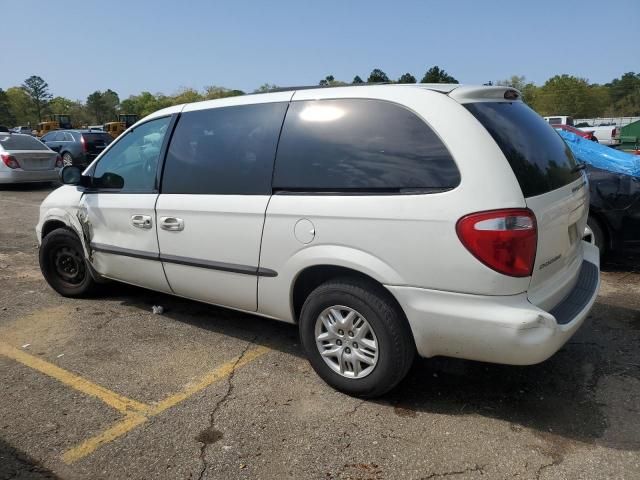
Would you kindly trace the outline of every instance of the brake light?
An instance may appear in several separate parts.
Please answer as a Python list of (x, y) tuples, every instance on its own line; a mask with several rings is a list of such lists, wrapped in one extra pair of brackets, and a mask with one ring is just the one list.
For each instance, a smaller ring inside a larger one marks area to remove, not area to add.
[(82, 151), (86, 153), (88, 150), (87, 143), (84, 137), (85, 136), (81, 136), (81, 139)]
[(55, 168), (62, 168), (64, 165), (62, 157), (59, 155), (57, 155), (55, 163)]
[(612, 139), (617, 139), (619, 135), (619, 129), (618, 127), (614, 127), (611, 133)]
[(532, 275), (537, 245), (537, 227), (535, 215), (530, 209), (504, 209), (474, 213), (461, 218), (457, 223), (456, 230), (459, 238), (465, 247), (479, 260), (491, 269), (506, 275), (516, 277), (524, 277)]
[(0, 158), (1, 156), (3, 162), (8, 168), (15, 169), (20, 167), (20, 166), (17, 160), (14, 156), (5, 153), (1, 154), (0, 153)]

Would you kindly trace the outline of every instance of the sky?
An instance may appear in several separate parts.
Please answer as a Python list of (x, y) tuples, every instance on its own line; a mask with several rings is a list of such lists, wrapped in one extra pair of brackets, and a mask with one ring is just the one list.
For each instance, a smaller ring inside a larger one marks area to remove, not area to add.
[(183, 87), (202, 89), (209, 84), (251, 92), (266, 82), (280, 86), (313, 85), (327, 75), (350, 82), (356, 74), (365, 79), (374, 68), (380, 68), (393, 80), (408, 71), (420, 80), (427, 68), (438, 64), (462, 83), (484, 83), (520, 74), (539, 85), (553, 75), (565, 73), (603, 84), (628, 71), (640, 72), (640, 0), (528, 0), (384, 1), (226, 0), (107, 0), (103, 1), (49, 0), (3, 0), (0, 6), (1, 43), (0, 50), (0, 89), (18, 85), (31, 75), (39, 75), (48, 82), (52, 95), (84, 100), (92, 91), (113, 89), (123, 98), (145, 91), (173, 94)]

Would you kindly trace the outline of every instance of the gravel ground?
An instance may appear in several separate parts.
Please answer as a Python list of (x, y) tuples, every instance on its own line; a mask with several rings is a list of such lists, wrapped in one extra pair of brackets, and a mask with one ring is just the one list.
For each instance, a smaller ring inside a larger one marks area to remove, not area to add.
[[(293, 326), (123, 285), (109, 284), (98, 297), (82, 300), (62, 299), (47, 286), (39, 272), (34, 228), (39, 204), (49, 191), (48, 187), (0, 187), (0, 341), (33, 359), (44, 361), (127, 398), (149, 406), (150, 411), (126, 414), (10, 356), (0, 354), (0, 478), (186, 478), (341, 479), (345, 480), (473, 478), (566, 479), (640, 479), (640, 258), (621, 258), (604, 262), (600, 298), (583, 328), (561, 351), (543, 364), (527, 367), (511, 367), (440, 358), (417, 361), (407, 379), (393, 393), (377, 401), (362, 401), (337, 393), (321, 382), (304, 359)], [(129, 419), (136, 425), (75, 461), (65, 462), (67, 452)], [(184, 390), (190, 393), (170, 408), (159, 409), (162, 400)], [(151, 314), (152, 305), (164, 305), (164, 315)]]

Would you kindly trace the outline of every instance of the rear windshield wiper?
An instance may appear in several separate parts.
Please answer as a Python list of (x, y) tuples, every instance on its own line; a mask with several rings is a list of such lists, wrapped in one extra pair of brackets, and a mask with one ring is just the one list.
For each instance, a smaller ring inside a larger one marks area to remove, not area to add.
[(572, 168), (571, 173), (573, 173), (586, 169), (586, 164), (582, 163), (577, 163), (575, 167)]

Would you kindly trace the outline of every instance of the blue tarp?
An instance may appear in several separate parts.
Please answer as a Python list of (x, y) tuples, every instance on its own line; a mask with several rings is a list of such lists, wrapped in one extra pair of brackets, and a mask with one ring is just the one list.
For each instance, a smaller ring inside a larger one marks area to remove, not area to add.
[(638, 177), (640, 177), (640, 156), (626, 153), (581, 137), (573, 133), (561, 130), (556, 130), (565, 141), (578, 161), (588, 164), (596, 168)]

